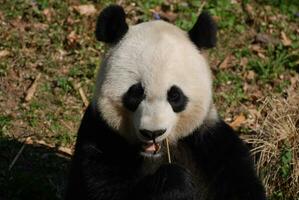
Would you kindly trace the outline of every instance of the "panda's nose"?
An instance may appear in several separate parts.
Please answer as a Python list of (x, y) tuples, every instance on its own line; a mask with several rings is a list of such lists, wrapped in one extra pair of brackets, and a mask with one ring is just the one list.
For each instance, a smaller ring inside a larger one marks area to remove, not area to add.
[(144, 129), (140, 130), (139, 130), (142, 135), (146, 138), (151, 140), (156, 138), (160, 136), (167, 131), (166, 130), (166, 129), (157, 130), (153, 131)]

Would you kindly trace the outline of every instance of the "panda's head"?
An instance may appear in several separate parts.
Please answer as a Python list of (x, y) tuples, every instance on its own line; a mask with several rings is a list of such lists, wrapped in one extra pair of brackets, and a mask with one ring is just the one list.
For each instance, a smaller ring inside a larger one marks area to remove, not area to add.
[(131, 143), (142, 146), (143, 155), (151, 155), (158, 150), (159, 144), (167, 137), (170, 143), (175, 143), (179, 139), (186, 136), (199, 127), (208, 119), (216, 117), (213, 107), (212, 98), (212, 84), (209, 66), (199, 50), (203, 48), (209, 48), (215, 46), (216, 38), (216, 27), (211, 17), (206, 13), (201, 14), (193, 28), (187, 33), (173, 25), (160, 20), (143, 23), (129, 27), (126, 23), (124, 10), (119, 6), (110, 6), (102, 11), (97, 21), (96, 36), (98, 40), (108, 43), (111, 47), (103, 61), (97, 79), (97, 84), (93, 104), (106, 122), (110, 126)]

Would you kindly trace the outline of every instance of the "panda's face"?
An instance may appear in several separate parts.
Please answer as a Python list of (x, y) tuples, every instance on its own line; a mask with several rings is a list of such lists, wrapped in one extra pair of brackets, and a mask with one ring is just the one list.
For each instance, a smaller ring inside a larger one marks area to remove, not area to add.
[(175, 143), (179, 139), (186, 136), (203, 123), (207, 116), (212, 102), (210, 70), (204, 58), (187, 36), (187, 34), (175, 26), (162, 21), (153, 21), (144, 23), (131, 27), (121, 41), (116, 44), (108, 53), (101, 66), (97, 81), (96, 92), (94, 98), (94, 103), (108, 124), (119, 132), (129, 142), (143, 146), (143, 154), (150, 154), (158, 149), (153, 144), (153, 142), (159, 144), (167, 137), (171, 143)]

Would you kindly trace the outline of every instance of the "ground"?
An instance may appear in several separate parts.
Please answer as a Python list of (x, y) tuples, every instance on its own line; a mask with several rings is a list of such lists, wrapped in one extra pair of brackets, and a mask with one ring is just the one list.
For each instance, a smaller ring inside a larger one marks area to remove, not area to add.
[[(94, 34), (95, 20), (100, 10), (111, 3), (122, 4), (128, 14), (128, 22), (132, 24), (159, 18), (163, 18), (187, 31), (194, 23), (198, 14), (203, 10), (209, 11), (218, 23), (219, 30), (217, 47), (206, 52), (213, 72), (214, 84), (214, 99), (222, 117), (235, 128), (248, 143), (252, 147), (260, 177), (266, 185), (270, 199), (277, 200), (290, 199), (299, 200), (299, 180), (299, 149), (294, 146), (299, 145), (298, 99), (299, 89), (299, 4), (298, 0), (281, 1), (259, 0), (226, 0), (210, 1), (154, 0), (146, 1), (120, 0), (116, 1), (58, 0), (0, 0), (0, 146), (0, 199), (8, 200), (21, 199), (62, 199), (69, 161), (82, 115), (91, 97), (94, 85), (96, 72), (106, 49), (104, 45), (96, 41)], [(272, 141), (274, 133), (281, 129), (270, 125), (274, 123), (291, 124), (284, 138), (276, 142)], [(264, 153), (272, 150), (264, 146), (276, 147), (275, 156)], [(288, 119), (274, 121), (283, 114)]]

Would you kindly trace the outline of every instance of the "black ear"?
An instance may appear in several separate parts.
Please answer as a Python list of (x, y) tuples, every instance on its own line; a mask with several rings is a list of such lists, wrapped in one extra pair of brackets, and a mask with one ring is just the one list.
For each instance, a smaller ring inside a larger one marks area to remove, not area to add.
[(217, 40), (216, 36), (217, 32), (217, 27), (215, 22), (212, 18), (207, 12), (202, 12), (204, 13), (201, 13), (192, 29), (188, 32), (190, 38), (193, 43), (199, 48), (211, 48), (216, 46), (216, 42)]
[(97, 20), (96, 26), (96, 30), (95, 32), (97, 40), (108, 43), (117, 43), (125, 34), (128, 30), (128, 26), (126, 22), (126, 15), (122, 7), (117, 5), (111, 5), (104, 9), (100, 14)]

